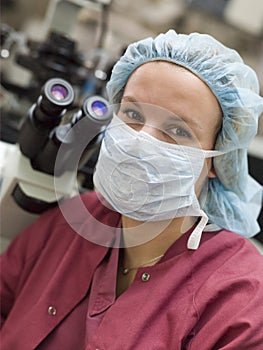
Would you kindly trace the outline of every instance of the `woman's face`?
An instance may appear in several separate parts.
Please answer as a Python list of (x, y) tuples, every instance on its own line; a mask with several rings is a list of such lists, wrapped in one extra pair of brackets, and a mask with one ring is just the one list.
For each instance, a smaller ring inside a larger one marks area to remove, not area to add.
[[(216, 138), (221, 125), (222, 115), (220, 106), (216, 98), (208, 86), (199, 78), (191, 72), (175, 64), (163, 61), (147, 62), (135, 70), (130, 77), (126, 85), (118, 114), (119, 117), (136, 130), (143, 130), (159, 140), (170, 143), (174, 143), (197, 147), (208, 150), (214, 149)], [(211, 159), (207, 159), (208, 176), (215, 177)]]

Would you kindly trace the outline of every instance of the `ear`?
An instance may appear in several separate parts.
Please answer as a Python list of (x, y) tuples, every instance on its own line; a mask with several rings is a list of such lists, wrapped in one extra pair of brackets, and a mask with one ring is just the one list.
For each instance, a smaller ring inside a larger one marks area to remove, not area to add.
[(209, 178), (216, 178), (217, 176), (216, 171), (214, 167), (213, 160), (213, 158), (209, 158), (207, 161), (208, 177)]

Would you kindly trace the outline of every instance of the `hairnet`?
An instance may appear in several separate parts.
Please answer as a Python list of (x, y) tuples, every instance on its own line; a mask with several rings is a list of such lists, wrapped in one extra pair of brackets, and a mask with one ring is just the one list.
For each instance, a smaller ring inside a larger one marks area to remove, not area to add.
[(258, 119), (263, 110), (263, 99), (259, 94), (259, 84), (255, 72), (245, 64), (240, 56), (236, 51), (225, 46), (209, 35), (205, 34), (193, 33), (189, 35), (179, 34), (170, 29), (167, 33), (158, 35), (155, 39), (148, 38), (129, 45), (125, 53), (116, 64), (113, 69), (111, 78), (107, 85), (108, 97), (112, 103), (119, 103), (129, 76), (138, 66), (150, 61), (163, 60), (175, 63), (186, 68), (194, 73), (209, 86), (219, 101), (223, 113), (222, 128), (216, 140), (215, 149), (226, 152), (222, 155), (214, 158), (214, 165), (218, 178), (209, 179), (207, 197), (203, 207), (211, 223), (248, 237), (252, 236), (259, 231), (257, 220), (262, 204), (262, 187), (248, 174), (247, 148), (257, 131)]

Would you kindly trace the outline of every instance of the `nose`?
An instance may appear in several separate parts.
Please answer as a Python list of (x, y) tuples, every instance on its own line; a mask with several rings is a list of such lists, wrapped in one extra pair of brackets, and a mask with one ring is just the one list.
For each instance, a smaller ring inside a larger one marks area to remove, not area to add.
[(149, 125), (146, 124), (145, 123), (141, 129), (141, 131), (143, 131), (148, 134), (157, 139), (162, 141), (164, 140), (163, 133), (161, 130), (154, 126), (147, 124)]

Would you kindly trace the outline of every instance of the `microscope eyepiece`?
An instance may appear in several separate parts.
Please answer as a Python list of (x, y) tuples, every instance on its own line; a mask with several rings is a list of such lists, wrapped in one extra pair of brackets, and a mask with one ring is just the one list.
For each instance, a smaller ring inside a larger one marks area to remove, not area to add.
[(62, 107), (65, 108), (69, 107), (72, 103), (74, 99), (74, 92), (72, 87), (68, 82), (63, 79), (59, 78), (54, 78), (47, 81), (43, 88), (42, 93), (46, 100), (50, 102), (50, 103), (62, 108)]
[(47, 81), (42, 90), (41, 99), (39, 106), (42, 110), (46, 112), (47, 119), (49, 116), (54, 114), (59, 117), (60, 113), (62, 113), (64, 109), (67, 109), (73, 103), (74, 99), (74, 91), (72, 87), (68, 82), (63, 79), (58, 78), (54, 78)]
[(83, 115), (93, 120), (93, 122), (103, 125), (105, 125), (111, 120), (112, 116), (112, 111), (107, 100), (100, 96), (94, 96), (88, 98), (84, 100), (82, 108), (83, 112)]
[(59, 124), (63, 116), (74, 100), (74, 91), (71, 85), (63, 79), (59, 78), (52, 78), (46, 82), (42, 89), (41, 94), (38, 99), (36, 104), (33, 105), (30, 109), (28, 115), (23, 124), (19, 133), (19, 145), (22, 153), (32, 160), (41, 151), (48, 139), (50, 131)]

